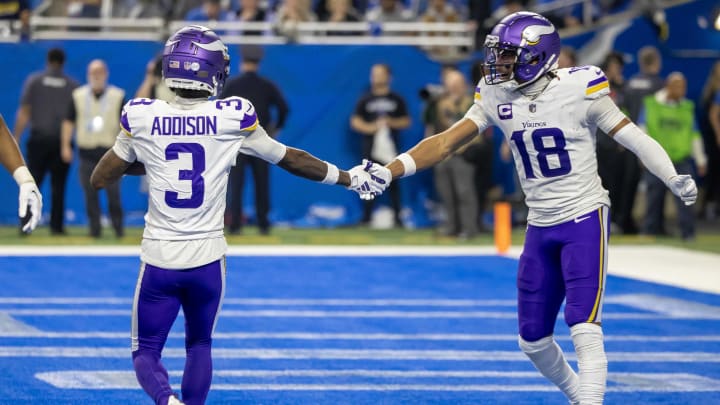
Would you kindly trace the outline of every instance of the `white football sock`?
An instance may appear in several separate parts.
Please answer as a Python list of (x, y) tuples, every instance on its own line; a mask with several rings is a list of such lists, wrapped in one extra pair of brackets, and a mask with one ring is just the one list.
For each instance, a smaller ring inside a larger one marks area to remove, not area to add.
[(533, 342), (528, 342), (519, 336), (519, 345), (521, 350), (527, 355), (538, 370), (544, 376), (557, 386), (567, 397), (571, 403), (579, 403), (579, 390), (580, 386), (578, 376), (569, 365), (563, 354), (562, 350), (551, 335)]
[(580, 385), (579, 394), (581, 404), (602, 404), (606, 388), (607, 374), (607, 358), (604, 349), (603, 334), (602, 329), (599, 325), (591, 323), (581, 323), (570, 327), (572, 340), (577, 354)]

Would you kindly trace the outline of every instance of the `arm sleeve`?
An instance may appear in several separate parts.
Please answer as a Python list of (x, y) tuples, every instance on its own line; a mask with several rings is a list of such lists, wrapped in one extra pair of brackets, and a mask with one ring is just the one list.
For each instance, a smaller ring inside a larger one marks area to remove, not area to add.
[(635, 154), (642, 162), (647, 169), (667, 185), (671, 178), (677, 176), (677, 173), (672, 162), (666, 152), (659, 143), (649, 136), (634, 124), (632, 121), (616, 132), (613, 139)]
[(604, 96), (592, 101), (587, 112), (587, 122), (596, 125), (601, 130), (607, 134), (618, 124), (624, 119), (627, 118), (612, 100), (609, 96)]
[(481, 132), (490, 126), (490, 123), (485, 112), (481, 107), (474, 103), (469, 109), (465, 115), (464, 118), (471, 120), (478, 127), (478, 131)]
[[(663, 147), (634, 124), (631, 121), (614, 134), (613, 139), (635, 154), (640, 159), (647, 169), (667, 185), (669, 180), (677, 174), (673, 164)], [(587, 122), (596, 124), (599, 129), (608, 134), (626, 117), (608, 96), (593, 101), (587, 112)]]
[(276, 164), (282, 160), (286, 153), (286, 146), (283, 144), (271, 138), (261, 126), (258, 126), (256, 130), (255, 130), (242, 141), (239, 152), (248, 155), (260, 158), (272, 164)]
[(121, 131), (118, 135), (115, 143), (112, 149), (119, 158), (127, 162), (134, 162), (136, 159), (136, 155), (132, 143), (132, 138), (125, 132)]

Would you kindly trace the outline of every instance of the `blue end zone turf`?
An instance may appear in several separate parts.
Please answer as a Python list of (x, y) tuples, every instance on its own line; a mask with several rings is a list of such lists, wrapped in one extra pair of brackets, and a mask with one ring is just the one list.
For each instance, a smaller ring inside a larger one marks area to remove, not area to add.
[[(516, 346), (515, 259), (495, 257), (228, 257), (227, 293), (214, 341), (214, 380), (208, 403), (351, 404), (479, 404), (563, 404), (565, 398), (539, 375)], [(130, 311), (139, 265), (137, 257), (4, 257), (0, 259), (0, 403), (67, 404), (118, 403), (151, 403), (135, 382), (129, 348)], [(604, 324), (609, 361), (608, 404), (720, 404), (720, 296), (608, 276)], [(174, 384), (179, 384), (184, 359), (182, 319), (177, 320), (163, 357)], [(556, 331), (561, 347), (574, 359), (567, 329), (560, 316)]]

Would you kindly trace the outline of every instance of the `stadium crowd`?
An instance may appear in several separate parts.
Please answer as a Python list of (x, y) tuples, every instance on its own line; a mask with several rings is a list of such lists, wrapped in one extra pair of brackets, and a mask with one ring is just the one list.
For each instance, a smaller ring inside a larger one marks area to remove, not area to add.
[[(0, 1), (0, 19), (19, 19), (25, 26), (30, 12), (45, 16), (144, 18), (158, 17), (168, 20), (262, 22), (273, 22), (277, 33), (290, 35), (293, 23), (307, 21), (336, 22), (467, 22), (481, 33), (505, 15), (528, 7), (528, 0), (487, 1), (483, 0), (199, 0), (158, 1), (126, 0), (39, 1)], [(655, 48), (642, 48), (637, 56), (641, 72), (627, 80), (623, 73), (625, 62), (634, 56), (613, 52), (608, 54), (602, 66), (609, 80), (612, 98), (632, 120), (641, 124), (666, 149), (679, 171), (692, 171), (705, 191), (696, 209), (677, 205), (679, 236), (688, 241), (695, 237), (695, 217), (714, 221), (720, 214), (720, 61), (709, 74), (698, 106), (686, 98), (687, 80), (700, 80), (674, 73), (661, 77), (662, 57)], [(363, 139), (357, 158), (370, 158), (382, 162), (384, 156), (399, 153), (403, 131), (411, 121), (421, 121), (429, 135), (452, 125), (472, 103), (472, 85), (482, 79), (478, 62), (470, 73), (447, 65), (437, 83), (427, 88), (421, 117), (408, 116), (406, 102), (409, 95), (392, 92), (390, 65), (372, 66), (369, 93), (355, 95), (357, 102), (352, 116), (348, 117), (349, 127)], [(69, 141), (63, 141), (65, 151), (47, 144), (48, 137), (61, 138), (61, 133), (89, 127), (75, 114), (97, 104), (104, 105), (99, 91), (94, 98), (72, 93), (80, 86), (61, 69), (64, 58), (54, 49), (48, 56), (48, 70), (31, 76), (25, 84), (13, 133), (18, 140), (28, 126), (27, 158), (34, 176), (41, 184), (47, 172), (52, 180), (52, 233), (64, 234), (62, 216), (67, 166), (74, 158), (68, 150)], [(434, 169), (433, 195), (437, 203), (438, 231), (445, 235), (470, 239), (487, 227), (486, 212), (490, 202), (500, 199), (522, 201), (521, 196), (504, 194), (491, 184), (492, 158), (510, 161), (509, 148), (490, 131)], [(642, 168), (635, 156), (604, 135), (598, 134), (599, 171), (605, 188), (609, 190), (613, 208), (614, 233), (663, 235), (669, 233), (663, 222), (665, 193)], [(122, 89), (129, 96), (166, 98), (172, 96), (159, 78), (159, 65), (150, 61), (145, 79), (137, 89)], [(581, 24), (578, 7), (557, 9), (548, 16), (558, 27), (571, 27)], [(627, 1), (594, 1), (593, 19), (629, 5)], [(395, 183), (390, 192), (394, 226), (403, 227), (401, 195)], [(560, 68), (580, 64), (573, 49), (565, 46), (560, 56)], [(48, 110), (57, 111), (53, 122), (33, 122), (32, 111)], [(92, 236), (99, 236), (97, 202), (89, 213)], [(259, 221), (264, 234), (270, 229), (267, 217), (269, 202), (263, 202)], [(229, 215), (231, 231), (241, 228), (239, 208)], [(371, 224), (373, 203), (366, 203), (360, 223)], [(94, 144), (83, 148), (77, 133), (75, 143), (80, 146), (79, 158), (87, 157)], [(113, 222), (118, 236), (124, 232), (117, 218), (120, 207), (115, 206)], [(380, 104), (393, 107), (379, 115), (374, 107)], [(43, 97), (49, 91), (62, 91), (63, 97)], [(63, 121), (76, 127), (61, 132)], [(669, 137), (667, 127), (683, 136)], [(362, 32), (333, 32), (337, 35), (362, 34)], [(87, 122), (93, 122), (99, 114), (91, 113)], [(533, 5), (546, 4), (546, 0), (538, 0)], [(61, 90), (55, 82), (65, 80)], [(93, 155), (95, 160), (103, 153), (99, 150)], [(56, 87), (43, 89), (49, 83)]]

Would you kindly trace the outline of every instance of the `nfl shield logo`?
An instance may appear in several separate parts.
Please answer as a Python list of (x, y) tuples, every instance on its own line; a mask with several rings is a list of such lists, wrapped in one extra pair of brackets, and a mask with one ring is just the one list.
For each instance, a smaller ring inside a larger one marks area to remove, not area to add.
[(529, 110), (531, 113), (535, 113), (536, 111), (536, 104), (532, 103), (529, 106)]

